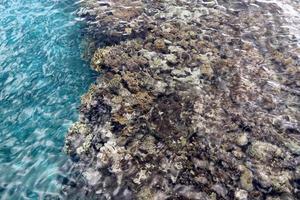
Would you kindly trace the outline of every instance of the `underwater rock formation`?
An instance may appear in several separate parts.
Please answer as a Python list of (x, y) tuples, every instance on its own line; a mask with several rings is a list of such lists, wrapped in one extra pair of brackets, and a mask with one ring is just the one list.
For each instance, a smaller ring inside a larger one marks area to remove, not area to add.
[[(80, 119), (69, 130), (65, 146), (66, 151), (74, 160), (83, 181), (65, 188), (66, 196), (73, 199), (238, 199), (300, 199), (300, 154), (299, 99), (300, 93), (299, 48), (291, 42), (287, 29), (283, 28), (284, 19), (274, 13), (274, 10), (281, 12), (279, 8), (254, 1), (250, 4), (245, 1), (234, 1), (234, 6), (222, 1), (196, 1), (180, 0), (136, 1), (116, 0), (108, 1), (84, 0), (82, 5), (86, 19), (89, 23), (88, 29), (97, 40), (97, 34), (121, 38), (117, 44), (99, 47), (95, 52), (91, 62), (92, 68), (99, 73), (99, 77), (82, 98), (80, 110)], [(123, 38), (135, 32), (144, 34)]]

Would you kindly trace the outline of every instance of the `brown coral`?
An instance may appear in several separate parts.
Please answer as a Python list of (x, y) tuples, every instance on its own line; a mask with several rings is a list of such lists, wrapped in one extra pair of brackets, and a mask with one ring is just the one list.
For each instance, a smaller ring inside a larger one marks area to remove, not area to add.
[[(118, 7), (122, 2), (126, 5), (133, 5), (129, 1), (112, 1), (111, 7), (123, 12), (106, 17), (102, 23), (113, 22), (112, 26), (103, 30), (107, 34), (118, 31), (122, 34), (132, 28), (130, 24), (147, 31), (140, 37), (121, 41), (117, 44), (100, 48), (95, 53), (91, 63), (94, 69), (103, 73), (97, 82), (83, 99), (80, 123), (89, 129), (87, 138), (73, 133), (77, 130), (71, 129), (67, 138), (66, 146), (69, 153), (77, 154), (81, 160), (79, 168), (85, 172), (91, 167), (96, 169), (102, 175), (97, 184), (92, 186), (88, 184), (82, 190), (93, 199), (101, 198), (126, 199), (231, 199), (236, 198), (263, 199), (267, 197), (284, 195), (299, 198), (298, 156), (299, 152), (299, 110), (296, 105), (299, 100), (295, 69), (299, 64), (295, 55), (291, 52), (283, 51), (285, 39), (277, 50), (258, 41), (253, 45), (246, 36), (250, 31), (255, 38), (266, 38), (280, 34), (280, 27), (271, 33), (266, 30), (264, 21), (271, 21), (271, 8), (262, 3), (262, 7), (251, 7), (251, 12), (244, 10), (237, 12), (226, 10), (227, 4), (221, 1), (225, 6), (222, 10), (212, 1), (198, 2), (181, 0), (179, 1), (142, 1), (142, 8), (138, 6), (136, 11)], [(143, 15), (151, 20), (141, 24), (136, 20)], [(126, 21), (124, 27), (119, 27), (121, 15)]]

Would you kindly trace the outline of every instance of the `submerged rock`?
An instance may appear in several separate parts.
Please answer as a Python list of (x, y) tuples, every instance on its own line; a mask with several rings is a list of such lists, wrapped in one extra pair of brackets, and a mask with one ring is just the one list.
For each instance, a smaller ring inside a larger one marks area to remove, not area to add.
[(248, 200), (248, 192), (247, 191), (238, 189), (235, 193), (235, 198), (238, 200)]
[[(85, 194), (87, 199), (257, 199), (269, 198), (286, 193), (293, 197), (299, 196), (299, 180), (294, 178), (297, 168), (297, 147), (300, 141), (296, 130), (300, 128), (294, 123), (290, 126), (282, 126), (283, 119), (292, 122), (299, 120), (299, 110), (296, 105), (299, 100), (299, 95), (293, 91), (297, 90), (296, 81), (297, 77), (289, 67), (299, 66), (297, 54), (283, 50), (290, 47), (287, 41), (283, 38), (276, 47), (259, 40), (263, 38), (273, 38), (286, 31), (279, 25), (284, 21), (278, 16), (276, 24), (272, 17), (272, 9), (262, 2), (258, 7), (248, 4), (237, 12), (227, 8), (228, 4), (214, 1), (154, 1), (107, 1), (85, 0), (81, 3), (84, 10), (81, 14), (89, 23), (88, 30), (95, 40), (101, 40), (103, 34), (109, 38), (118, 38), (119, 41), (100, 46), (95, 52), (91, 62), (92, 69), (102, 74), (82, 98), (79, 121), (69, 131), (65, 145), (67, 153), (77, 158), (74, 169), (80, 172), (87, 183), (84, 187), (66, 188), (66, 195), (77, 193)], [(267, 21), (273, 22), (274, 29), (270, 32), (266, 29)], [(275, 116), (283, 116), (277, 119), (282, 123), (276, 123)], [(280, 87), (271, 83), (279, 83)], [(289, 101), (282, 101), (288, 97)]]
[(257, 159), (268, 161), (272, 159), (272, 158), (281, 157), (283, 156), (283, 153), (281, 149), (275, 145), (269, 143), (257, 141), (255, 141), (251, 146), (249, 151), (252, 156)]
[(246, 133), (242, 133), (244, 134), (239, 135), (236, 140), (237, 145), (242, 146), (243, 146), (247, 145), (249, 141), (248, 142), (248, 137)]
[(240, 182), (241, 188), (247, 191), (252, 191), (254, 189), (253, 184), (253, 174), (250, 170), (245, 167), (242, 167), (242, 174), (241, 172)]

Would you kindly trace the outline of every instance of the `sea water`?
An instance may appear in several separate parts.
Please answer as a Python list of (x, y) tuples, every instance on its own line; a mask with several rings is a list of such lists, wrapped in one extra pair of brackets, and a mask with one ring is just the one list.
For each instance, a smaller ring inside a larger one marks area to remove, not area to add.
[[(77, 118), (78, 113), (76, 109), (79, 105), (79, 98), (87, 89), (90, 83), (94, 81), (94, 75), (87, 63), (80, 59), (83, 24), (76, 22), (76, 11), (78, 7), (74, 0), (0, 0), (0, 199), (54, 199), (59, 198), (61, 189), (68, 171), (68, 158), (62, 151), (65, 134), (68, 128)], [(282, 9), (286, 24), (290, 31), (295, 36), (298, 45), (300, 40), (300, 13), (300, 0), (256, 0), (259, 2), (274, 3)]]
[(75, 22), (77, 5), (74, 0), (0, 0), (0, 7), (0, 199), (42, 199), (50, 196), (57, 197), (61, 186), (60, 177), (65, 176), (59, 170), (67, 161), (67, 156), (63, 153), (64, 137), (69, 126), (76, 120), (78, 113), (76, 109), (80, 102), (80, 97), (87, 89), (93, 80), (93, 73), (89, 68), (88, 64), (81, 59), (80, 44), (82, 40), (82, 25)]

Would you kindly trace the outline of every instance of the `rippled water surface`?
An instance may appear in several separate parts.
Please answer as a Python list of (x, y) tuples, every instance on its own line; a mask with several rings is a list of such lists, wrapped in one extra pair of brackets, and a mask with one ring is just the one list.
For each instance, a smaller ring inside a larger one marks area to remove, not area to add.
[[(69, 159), (62, 151), (66, 130), (77, 118), (78, 113), (76, 109), (79, 105), (80, 97), (94, 80), (95, 75), (89, 68), (88, 64), (81, 59), (82, 25), (76, 22), (76, 12), (79, 5), (73, 0), (0, 0), (0, 199), (44, 199), (48, 197), (58, 197), (63, 182), (68, 182), (63, 178), (66, 174), (61, 169), (68, 169)], [(289, 42), (289, 46), (294, 48), (298, 47), (300, 39), (300, 0), (261, 0), (253, 1), (243, 0), (239, 1), (221, 0), (217, 2), (229, 11), (234, 10), (243, 11), (250, 16), (259, 16), (263, 13), (267, 15), (256, 21), (263, 20), (262, 24), (266, 25), (265, 33), (274, 31), (274, 38), (264, 37), (252, 37), (255, 33), (259, 36), (264, 36), (264, 30), (257, 29), (254, 22), (237, 34), (246, 37), (242, 38), (260, 47), (261, 53), (265, 56), (266, 43), (277, 37)], [(254, 8), (261, 6), (263, 2), (265, 6), (258, 10)], [(257, 15), (249, 15), (252, 11), (257, 11)], [(86, 17), (91, 20), (98, 20), (98, 18)], [(98, 23), (91, 21), (90, 26)], [(274, 67), (274, 72), (281, 71)], [(273, 21), (263, 21), (268, 19), (273, 19)], [(267, 8), (266, 12), (260, 12)], [(272, 45), (278, 44), (273, 41)], [(277, 29), (282, 27), (282, 31)]]
[(74, 22), (76, 6), (72, 0), (1, 0), (0, 5), (0, 136), (0, 199), (37, 199), (46, 195), (56, 196), (61, 184), (56, 179), (60, 176), (59, 167), (67, 162), (67, 158), (62, 151), (66, 130), (77, 117), (76, 109), (79, 104), (80, 95), (84, 92), (92, 81), (92, 73), (86, 63), (80, 59), (80, 25)]

